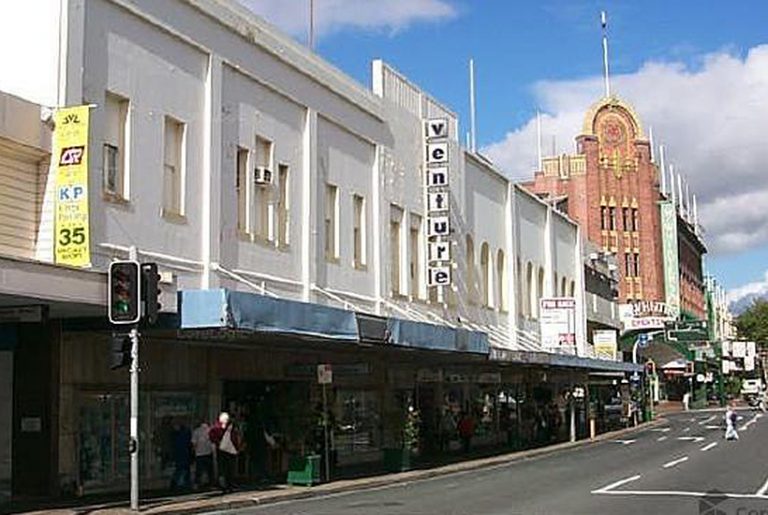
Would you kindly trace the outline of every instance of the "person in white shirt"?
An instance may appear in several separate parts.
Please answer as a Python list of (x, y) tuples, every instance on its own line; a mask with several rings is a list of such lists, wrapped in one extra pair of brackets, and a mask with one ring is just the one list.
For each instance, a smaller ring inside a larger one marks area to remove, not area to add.
[[(210, 485), (213, 478), (213, 445), (210, 440), (209, 434), (210, 430), (209, 425), (204, 419), (197, 428), (192, 432), (192, 444), (194, 448), (195, 456), (195, 486), (198, 487)], [(205, 475), (205, 484), (202, 480)]]

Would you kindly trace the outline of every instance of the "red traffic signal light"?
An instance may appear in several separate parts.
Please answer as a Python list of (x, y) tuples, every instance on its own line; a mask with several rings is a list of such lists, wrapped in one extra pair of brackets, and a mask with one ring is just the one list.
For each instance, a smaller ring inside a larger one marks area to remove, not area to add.
[(650, 360), (645, 363), (645, 369), (646, 373), (648, 376), (652, 376), (656, 375), (656, 369), (655, 362), (651, 360)]
[(132, 261), (117, 261), (110, 264), (108, 280), (108, 316), (111, 323), (116, 324), (135, 324), (141, 319), (141, 281), (138, 262)]

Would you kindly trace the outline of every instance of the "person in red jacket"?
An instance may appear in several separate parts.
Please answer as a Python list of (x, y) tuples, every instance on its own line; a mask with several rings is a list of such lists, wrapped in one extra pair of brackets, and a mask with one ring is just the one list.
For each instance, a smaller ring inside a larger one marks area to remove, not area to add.
[(462, 444), (464, 452), (468, 454), (471, 444), (471, 440), (475, 431), (475, 422), (471, 415), (468, 411), (463, 411), (460, 416), (457, 428)]
[(236, 428), (228, 413), (222, 412), (219, 416), (218, 421), (210, 431), (209, 436), (216, 452), (216, 461), (218, 468), (218, 474), (219, 486), (225, 492), (231, 492), (233, 487), (232, 479), (234, 475), (236, 460), (240, 447), (241, 440), (239, 432)]

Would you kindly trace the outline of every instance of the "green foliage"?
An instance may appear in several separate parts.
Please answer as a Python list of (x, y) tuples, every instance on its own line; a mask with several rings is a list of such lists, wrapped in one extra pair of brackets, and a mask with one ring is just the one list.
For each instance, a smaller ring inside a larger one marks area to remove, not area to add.
[(768, 301), (761, 299), (756, 299), (750, 307), (737, 318), (735, 322), (738, 332), (739, 338), (755, 341), (759, 346), (764, 347), (768, 346)]
[(734, 398), (738, 398), (741, 394), (742, 380), (741, 378), (734, 376), (729, 376), (725, 378), (724, 390), (727, 396)]

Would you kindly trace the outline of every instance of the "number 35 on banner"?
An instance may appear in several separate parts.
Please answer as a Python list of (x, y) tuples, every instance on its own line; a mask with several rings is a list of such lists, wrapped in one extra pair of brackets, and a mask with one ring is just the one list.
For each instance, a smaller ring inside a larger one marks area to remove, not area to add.
[(88, 184), (88, 157), (89, 106), (77, 106), (59, 109), (55, 117), (54, 152), (56, 177), (55, 218), (55, 263), (79, 267), (90, 267)]

